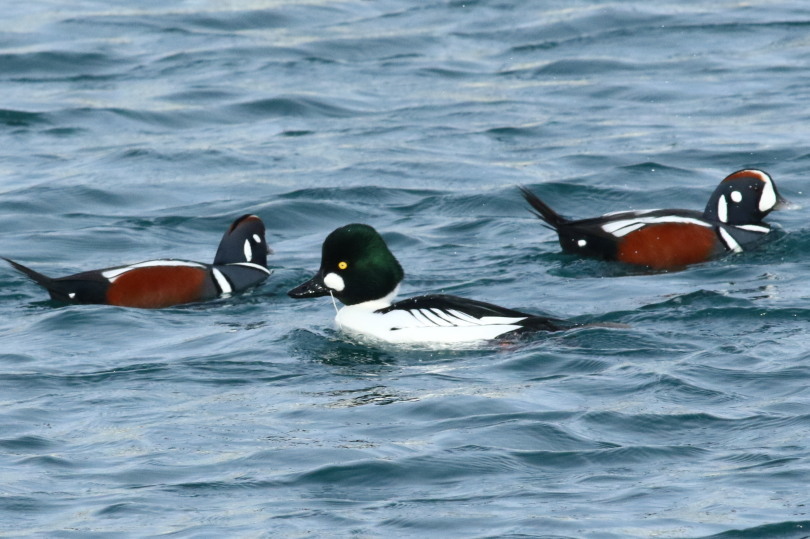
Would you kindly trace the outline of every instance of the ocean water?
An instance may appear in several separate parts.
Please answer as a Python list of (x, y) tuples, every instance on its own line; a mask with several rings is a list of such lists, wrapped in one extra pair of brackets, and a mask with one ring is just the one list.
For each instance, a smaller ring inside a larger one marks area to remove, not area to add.
[[(165, 256), (210, 262), (224, 228), (241, 213), (257, 213), (267, 224), (274, 274), (263, 286), (231, 299), (156, 311), (58, 304), (10, 267), (0, 268), (0, 535), (47, 537), (376, 537), (735, 538), (810, 537), (810, 373), (807, 170), (810, 166), (810, 7), (802, 1), (689, 2), (309, 0), (197, 1), (38, 0), (4, 5), (0, 28), (0, 253), (53, 276)], [(627, 327), (596, 327), (456, 350), (397, 348), (356, 342), (335, 331), (329, 298), (294, 302), (285, 293), (317, 270), (322, 239), (334, 228), (352, 222), (367, 222), (381, 231), (407, 272), (401, 295), (443, 291), (579, 321), (619, 323)], [(582, 218), (620, 209), (663, 207), (701, 209), (720, 178), (745, 166), (770, 171), (784, 196), (805, 208), (768, 217), (778, 230), (762, 248), (675, 272), (655, 273), (561, 254), (554, 235), (530, 214), (516, 186), (527, 185), (564, 214)]]

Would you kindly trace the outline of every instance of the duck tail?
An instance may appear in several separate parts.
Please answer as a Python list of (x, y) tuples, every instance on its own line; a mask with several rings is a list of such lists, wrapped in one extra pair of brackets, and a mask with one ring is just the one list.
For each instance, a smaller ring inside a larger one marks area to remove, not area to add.
[(12, 267), (19, 271), (44, 288), (48, 289), (52, 286), (54, 279), (33, 270), (8, 258), (3, 257)]
[(551, 229), (558, 230), (560, 226), (566, 224), (568, 220), (560, 215), (533, 193), (524, 186), (519, 186), (524, 199), (528, 202), (534, 211), (532, 213), (545, 222)]

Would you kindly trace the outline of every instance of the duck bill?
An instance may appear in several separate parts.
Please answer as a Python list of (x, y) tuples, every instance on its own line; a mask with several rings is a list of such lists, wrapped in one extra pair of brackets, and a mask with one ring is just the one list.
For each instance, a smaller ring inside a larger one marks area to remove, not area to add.
[(800, 205), (789, 201), (785, 199), (780, 195), (777, 195), (777, 202), (773, 209), (774, 210), (796, 210), (801, 208)]
[(314, 277), (289, 291), (287, 293), (291, 298), (299, 299), (319, 297), (329, 295), (330, 291), (325, 285), (321, 274), (320, 272), (314, 276)]

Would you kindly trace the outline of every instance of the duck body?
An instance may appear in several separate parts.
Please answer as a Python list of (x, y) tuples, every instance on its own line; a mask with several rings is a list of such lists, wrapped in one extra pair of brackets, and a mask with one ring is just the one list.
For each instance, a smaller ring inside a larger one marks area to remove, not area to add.
[(258, 217), (246, 214), (235, 221), (222, 238), (214, 262), (210, 264), (176, 259), (159, 259), (83, 272), (59, 278), (49, 277), (10, 259), (6, 259), (13, 267), (47, 290), (53, 300), (66, 303), (85, 304), (103, 304), (141, 308), (163, 308), (181, 304), (206, 301), (227, 296), (257, 285), (264, 281), (271, 273), (266, 266), (269, 249), (266, 243), (264, 225)]
[(342, 307), (338, 312), (335, 320), (339, 328), (350, 333), (372, 337), (378, 340), (399, 344), (444, 343), (450, 344), (491, 340), (507, 334), (514, 336), (532, 331), (557, 331), (574, 325), (561, 320), (536, 316), (486, 303), (456, 296), (435, 294), (413, 297), (388, 305), (372, 302)]
[(703, 212), (681, 209), (662, 209), (615, 212), (592, 218), (573, 220), (561, 216), (528, 189), (521, 188), (524, 197), (539, 217), (558, 234), (560, 244), (564, 252), (648, 267), (654, 269), (675, 269), (709, 260), (733, 252), (740, 252), (756, 245), (771, 231), (770, 226), (762, 220), (769, 212), (786, 206), (769, 175), (759, 170), (741, 170), (726, 177), (714, 192)]
[(536, 331), (559, 331), (576, 325), (560, 319), (538, 316), (471, 299), (441, 294), (424, 295), (394, 302), (405, 273), (377, 231), (365, 224), (352, 224), (336, 229), (324, 240), (321, 267), (314, 277), (288, 292), (291, 297), (298, 299), (330, 295), (346, 305), (338, 310), (335, 321), (339, 329), (352, 334), (390, 343), (405, 344), (452, 344), (478, 342)]

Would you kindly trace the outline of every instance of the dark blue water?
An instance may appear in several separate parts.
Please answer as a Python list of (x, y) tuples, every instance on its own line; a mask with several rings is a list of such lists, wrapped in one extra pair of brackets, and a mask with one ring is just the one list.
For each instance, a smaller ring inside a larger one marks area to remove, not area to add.
[[(810, 373), (807, 170), (810, 166), (810, 8), (803, 2), (402, 1), (88, 2), (9, 2), (0, 21), (0, 252), (53, 276), (163, 256), (210, 261), (224, 228), (239, 214), (256, 212), (267, 224), (275, 273), (266, 284), (242, 297), (154, 312), (98, 306), (60, 306), (11, 268), (0, 268), (0, 534), (45, 536), (314, 537), (808, 537), (810, 529)], [(402, 295), (442, 291), (582, 321), (618, 322), (628, 329), (588, 328), (505, 345), (439, 351), (358, 345), (332, 329), (333, 308), (328, 299), (294, 302), (284, 294), (318, 268), (321, 241), (333, 228), (359, 220), (381, 230), (408, 273)], [(560, 210), (578, 218), (629, 208), (674, 207), (701, 209), (721, 177), (744, 166), (769, 170), (785, 197), (807, 208), (770, 216), (781, 229), (764, 248), (674, 273), (653, 274), (561, 254), (555, 237), (529, 213), (515, 185), (526, 184)]]

